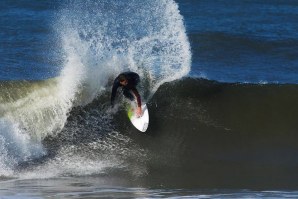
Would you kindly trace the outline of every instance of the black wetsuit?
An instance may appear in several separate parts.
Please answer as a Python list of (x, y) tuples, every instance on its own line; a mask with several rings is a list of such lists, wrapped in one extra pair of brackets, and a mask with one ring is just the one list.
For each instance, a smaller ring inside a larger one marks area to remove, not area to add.
[[(134, 94), (136, 96), (138, 107), (141, 107), (141, 99), (139, 94), (136, 88), (137, 84), (140, 82), (140, 78), (138, 74), (133, 72), (123, 72), (125, 73), (121, 73), (114, 81), (111, 97), (111, 104), (113, 107), (116, 94), (118, 87), (122, 87), (123, 94), (124, 96), (132, 101), (136, 98), (133, 95)], [(127, 85), (124, 86), (120, 84), (119, 76), (123, 74), (128, 82)], [(133, 92), (133, 94), (131, 93)]]

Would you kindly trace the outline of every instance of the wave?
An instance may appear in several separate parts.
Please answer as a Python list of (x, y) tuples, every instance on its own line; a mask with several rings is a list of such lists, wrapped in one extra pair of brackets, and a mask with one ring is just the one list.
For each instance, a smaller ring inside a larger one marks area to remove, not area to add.
[[(86, 107), (95, 99), (106, 94), (110, 89), (112, 80), (121, 72), (129, 70), (139, 73), (143, 80), (142, 91), (143, 100), (148, 101), (162, 83), (181, 78), (188, 73), (190, 69), (191, 56), (189, 43), (186, 35), (182, 17), (179, 13), (177, 4), (171, 0), (138, 2), (140, 1), (132, 1), (124, 3), (120, 1), (88, 1), (72, 0), (62, 5), (53, 24), (56, 33), (55, 37), (59, 39), (57, 47), (64, 61), (60, 75), (56, 78), (39, 81), (8, 81), (0, 83), (0, 128), (4, 130), (0, 133), (1, 147), (5, 152), (0, 155), (1, 176), (16, 177), (20, 175), (17, 168), (22, 167), (35, 161), (42, 162), (53, 154), (49, 147), (45, 147), (47, 138), (65, 134), (64, 137), (84, 130), (77, 124), (68, 129), (65, 125), (72, 124), (66, 119), (71, 116), (70, 111), (78, 107)], [(60, 152), (55, 151), (55, 158), (49, 163), (53, 171), (58, 167), (81, 159), (71, 155), (72, 146), (60, 147)], [(95, 121), (96, 125), (92, 131), (99, 130), (104, 134), (105, 130), (118, 135), (119, 131), (110, 127), (109, 119), (102, 119), (102, 124)], [(18, 150), (12, 150), (9, 141)], [(79, 157), (88, 157), (84, 152)], [(102, 141), (98, 141), (98, 146), (102, 146)], [(26, 173), (22, 173), (23, 178)]]
[[(163, 84), (157, 91), (149, 102), (148, 107), (150, 114), (150, 125), (145, 135), (139, 132), (128, 122), (125, 110), (120, 109), (112, 118), (106, 118), (103, 113), (107, 109), (104, 105), (98, 106), (109, 96), (99, 98), (87, 107), (75, 110), (70, 118), (65, 130), (76, 128), (76, 133), (65, 133), (55, 141), (62, 140), (61, 145), (77, 146), (85, 155), (100, 156), (104, 154), (106, 158), (120, 156), (121, 163), (114, 167), (105, 168), (103, 176), (122, 176), (126, 179), (134, 179), (142, 184), (153, 186), (160, 184), (167, 186), (180, 187), (261, 188), (289, 188), (298, 186), (294, 174), (298, 164), (297, 158), (297, 132), (298, 126), (296, 120), (298, 113), (297, 95), (298, 87), (292, 84), (256, 84), (222, 83), (201, 79), (186, 78), (174, 82)], [(108, 123), (106, 129), (110, 128), (118, 133), (110, 143), (108, 129), (105, 137), (99, 138), (98, 133), (103, 123)], [(98, 139), (102, 139), (109, 147), (102, 147), (100, 152), (94, 150), (89, 144)], [(53, 141), (48, 143), (49, 147)]]
[(296, 120), (298, 114), (297, 93), (298, 85), (286, 84), (256, 84), (222, 83), (201, 79), (186, 78), (181, 80), (163, 84), (157, 91), (148, 103), (148, 107), (150, 114), (150, 126), (145, 134), (137, 131), (128, 121), (125, 109), (119, 103), (119, 111), (112, 113), (108, 103), (109, 95), (108, 91), (86, 106), (80, 106), (73, 108), (63, 130), (57, 136), (47, 136), (43, 143), (48, 153), (46, 158), (19, 167), (19, 178), (45, 178), (61, 176), (84, 176), (88, 175), (100, 177), (131, 179), (145, 186), (155, 186), (160, 183), (166, 186), (180, 187), (261, 188), (289, 188), (297, 186), (294, 174), (298, 164), (297, 159), (297, 130), (298, 126)]
[(0, 96), (0, 125), (1, 131), (0, 138), (2, 141), (0, 145), (3, 152), (0, 159), (1, 171), (0, 175), (9, 176), (13, 175), (14, 167), (18, 165), (21, 162), (28, 161), (45, 155), (46, 151), (41, 142), (47, 135), (54, 134), (58, 132), (62, 129), (67, 118), (66, 113), (70, 105), (61, 100), (62, 94), (57, 88), (58, 86), (58, 79), (50, 79), (45, 81), (37, 81), (33, 82), (23, 81), (16, 81), (0, 82), (1, 95)]
[(129, 122), (124, 108), (119, 104), (118, 112), (111, 112), (109, 105), (109, 91), (107, 91), (86, 106), (78, 106), (73, 108), (62, 131), (56, 135), (48, 135), (42, 142), (47, 154), (42, 158), (24, 160), (17, 164), (18, 172), (14, 174), (20, 178), (48, 178), (64, 176), (94, 176), (130, 179), (145, 185), (152, 186), (162, 183), (167, 186), (188, 187), (255, 188), (288, 188), (297, 186), (296, 180), (292, 181), (297, 165), (297, 124), (296, 120), (298, 113), (297, 94), (298, 86), (291, 84), (257, 84), (223, 83), (201, 79), (186, 78), (181, 80), (163, 84), (148, 102), (148, 107), (150, 114), (150, 126), (145, 134), (138, 132)]
[[(209, 187), (242, 188), (262, 188), (266, 189), (277, 188), (297, 188), (297, 182), (294, 174), (298, 164), (296, 157), (298, 155), (296, 142), (298, 125), (296, 119), (298, 115), (298, 86), (294, 84), (257, 84), (223, 83), (201, 79), (193, 79), (189, 78), (181, 81), (165, 84), (161, 87), (150, 102), (150, 124), (148, 132), (152, 139), (145, 138), (141, 141), (154, 159), (149, 161), (151, 168), (149, 178), (157, 178), (156, 182), (162, 182), (171, 186)], [(156, 173), (155, 168), (160, 168)]]
[(199, 79), (186, 78), (180, 81), (164, 84), (154, 96), (151, 103), (156, 104), (160, 107), (155, 109), (163, 109), (159, 111), (167, 114), (161, 114), (162, 117), (166, 115), (168, 119), (179, 119), (182, 115), (182, 118), (193, 120), (193, 124), (191, 128), (199, 122), (203, 124), (213, 123), (215, 127), (221, 127), (223, 132), (227, 129), (245, 134), (254, 134), (259, 133), (266, 136), (274, 134), (280, 134), (282, 135), (295, 132), (297, 126), (295, 120), (297, 113), (297, 90), (298, 88), (296, 84), (266, 84), (262, 83), (258, 84), (242, 83), (222, 83), (214, 81)]

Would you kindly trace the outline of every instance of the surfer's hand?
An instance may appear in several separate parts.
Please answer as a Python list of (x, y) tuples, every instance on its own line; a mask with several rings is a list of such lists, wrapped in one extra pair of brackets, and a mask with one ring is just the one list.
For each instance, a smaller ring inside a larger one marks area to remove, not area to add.
[(136, 113), (137, 117), (141, 117), (142, 115), (142, 109), (143, 108), (139, 107), (136, 109)]

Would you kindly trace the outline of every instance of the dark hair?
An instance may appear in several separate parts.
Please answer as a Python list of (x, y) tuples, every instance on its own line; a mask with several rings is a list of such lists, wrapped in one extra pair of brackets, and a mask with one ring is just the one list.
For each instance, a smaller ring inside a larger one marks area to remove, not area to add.
[(124, 76), (126, 75), (120, 74), (118, 78), (120, 82), (122, 82), (126, 80), (128, 79)]

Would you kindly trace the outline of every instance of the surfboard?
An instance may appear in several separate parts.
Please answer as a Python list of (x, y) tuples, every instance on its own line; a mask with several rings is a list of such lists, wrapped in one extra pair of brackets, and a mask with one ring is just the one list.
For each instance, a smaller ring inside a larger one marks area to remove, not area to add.
[(128, 109), (127, 111), (128, 117), (135, 128), (142, 132), (146, 132), (147, 129), (149, 124), (149, 116), (148, 109), (145, 103), (144, 105), (143, 103), (142, 108), (142, 115), (141, 117), (137, 117), (135, 114), (135, 110), (136, 106), (132, 104), (130, 104), (128, 105)]

